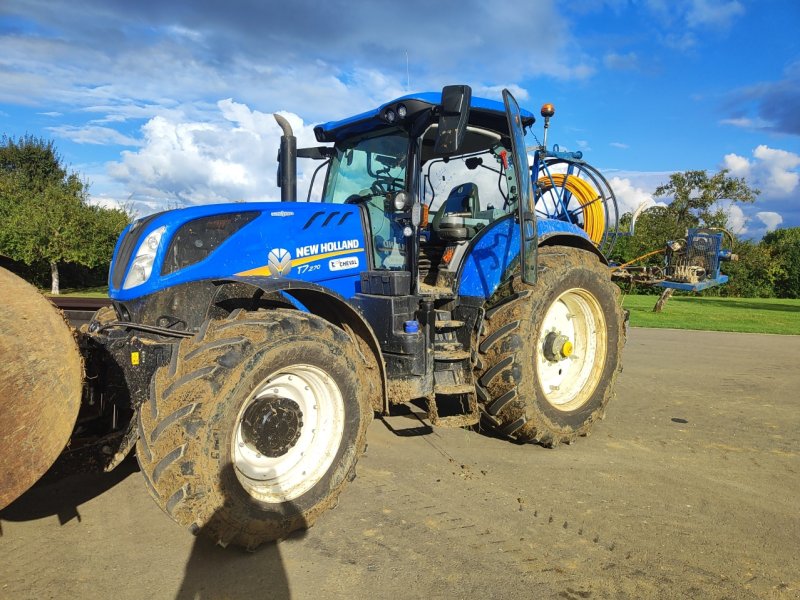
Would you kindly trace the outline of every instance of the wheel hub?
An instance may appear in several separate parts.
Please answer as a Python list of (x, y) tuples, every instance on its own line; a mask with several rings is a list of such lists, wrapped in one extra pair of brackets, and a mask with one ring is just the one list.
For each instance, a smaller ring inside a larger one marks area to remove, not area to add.
[(303, 424), (303, 414), (299, 406), (294, 400), (285, 397), (267, 396), (256, 400), (247, 407), (243, 416), (241, 426), (242, 439), (249, 447), (264, 456), (274, 458), (284, 455), (295, 445), (300, 437)]
[(550, 332), (545, 338), (543, 348), (543, 352), (545, 357), (548, 361), (555, 362), (559, 361), (572, 355), (574, 348), (573, 344), (567, 336), (559, 334), (555, 332)]

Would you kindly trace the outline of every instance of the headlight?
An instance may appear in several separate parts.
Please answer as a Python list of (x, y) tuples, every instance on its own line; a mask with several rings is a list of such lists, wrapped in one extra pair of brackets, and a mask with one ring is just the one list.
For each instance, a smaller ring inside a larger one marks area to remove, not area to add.
[(156, 254), (166, 227), (162, 226), (147, 235), (138, 248), (132, 262), (127, 276), (121, 289), (129, 289), (142, 284), (147, 281), (151, 274)]
[(405, 192), (402, 191), (397, 193), (394, 197), (393, 201), (394, 207), (396, 211), (402, 211), (407, 209), (409, 205), (410, 196)]

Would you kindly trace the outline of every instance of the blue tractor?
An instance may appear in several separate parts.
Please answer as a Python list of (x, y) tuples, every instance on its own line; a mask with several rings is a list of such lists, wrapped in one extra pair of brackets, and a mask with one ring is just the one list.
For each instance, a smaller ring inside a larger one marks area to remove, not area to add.
[[(319, 147), (298, 148), (289, 123), (276, 115), (283, 132), (279, 154), (280, 201), (199, 206), (149, 215), (130, 224), (118, 241), (109, 275), (113, 307), (99, 311), (81, 339), (87, 374), (79, 426), (117, 435), (108, 467), (118, 464), (134, 446), (151, 497), (177, 522), (220, 543), (253, 547), (313, 523), (353, 478), (372, 416), (413, 400), (425, 407), (432, 426), (471, 426), (514, 441), (556, 446), (586, 435), (611, 398), (624, 344), (624, 318), (604, 253), (612, 204), (605, 180), (576, 156), (535, 146), (531, 168), (524, 137), (536, 119), (505, 90), (502, 102), (472, 96), (469, 86), (447, 86), (441, 92), (408, 95), (359, 115), (315, 127)], [(319, 201), (297, 201), (296, 160), (319, 160)], [(582, 172), (590, 190), (573, 180)], [(542, 112), (546, 125), (553, 110), (546, 105)]]

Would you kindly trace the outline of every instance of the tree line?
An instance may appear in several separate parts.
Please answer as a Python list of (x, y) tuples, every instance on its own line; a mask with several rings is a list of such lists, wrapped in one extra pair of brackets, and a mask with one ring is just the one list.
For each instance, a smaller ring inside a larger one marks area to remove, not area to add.
[[(88, 203), (88, 186), (77, 173), (69, 171), (51, 141), (27, 135), (17, 139), (4, 135), (0, 140), (0, 255), (26, 266), (27, 278), (40, 281), (49, 277), (52, 294), (59, 293), (61, 269), (74, 275), (76, 269), (91, 270), (104, 281), (117, 238), (132, 217), (124, 210), (104, 208)], [(759, 193), (740, 178), (733, 177), (724, 169), (712, 175), (705, 171), (695, 170), (671, 174), (668, 182), (656, 189), (653, 197), (667, 201), (665, 205), (651, 208), (637, 217), (632, 234), (619, 237), (610, 258), (615, 262), (658, 265), (665, 259), (659, 252), (670, 241), (684, 238), (689, 228), (727, 228), (729, 217), (719, 202), (753, 203)], [(731, 279), (727, 285), (706, 290), (702, 294), (747, 297), (800, 298), (800, 227), (776, 229), (757, 242), (732, 236), (732, 251), (739, 256), (738, 262), (723, 263), (723, 270)], [(635, 216), (629, 212), (621, 217), (621, 231), (630, 231)], [(633, 290), (641, 293), (653, 290), (639, 286)]]
[(122, 209), (106, 208), (88, 203), (88, 185), (78, 174), (67, 169), (53, 142), (27, 134), (17, 139), (4, 135), (0, 140), (0, 255), (24, 265), (27, 278), (41, 281), (45, 273), (49, 273), (51, 293), (59, 294), (61, 269), (66, 267), (72, 272), (95, 269), (107, 271), (117, 238), (126, 225), (130, 222), (130, 215)]

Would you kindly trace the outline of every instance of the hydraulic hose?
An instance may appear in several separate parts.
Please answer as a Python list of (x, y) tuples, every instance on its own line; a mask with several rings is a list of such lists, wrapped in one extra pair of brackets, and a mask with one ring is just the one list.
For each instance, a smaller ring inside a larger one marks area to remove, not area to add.
[(556, 173), (539, 178), (537, 185), (543, 194), (556, 188), (565, 189), (573, 195), (579, 204), (583, 217), (582, 227), (594, 244), (599, 245), (605, 233), (606, 223), (604, 208), (601, 196), (589, 183), (579, 177)]
[(618, 265), (610, 267), (612, 271), (622, 269), (648, 257), (654, 255), (663, 253), (666, 251), (663, 249), (658, 249), (637, 257), (625, 263)]

